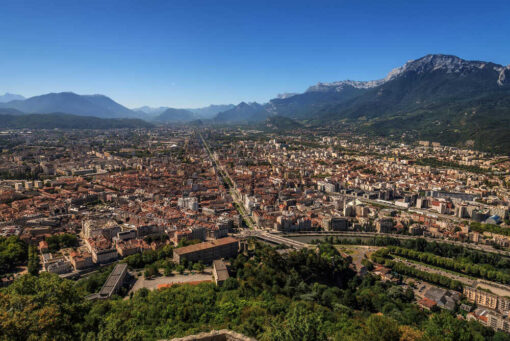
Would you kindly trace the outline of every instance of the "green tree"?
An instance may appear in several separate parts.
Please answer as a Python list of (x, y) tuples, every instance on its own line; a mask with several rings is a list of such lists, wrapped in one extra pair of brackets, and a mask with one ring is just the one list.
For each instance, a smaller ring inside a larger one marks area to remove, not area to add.
[(383, 315), (372, 314), (367, 320), (365, 330), (365, 335), (364, 339), (368, 341), (388, 341), (399, 340), (400, 334), (398, 323), (394, 320)]
[(328, 340), (327, 336), (323, 327), (322, 328), (323, 316), (319, 313), (311, 311), (304, 303), (299, 303), (291, 308), (285, 319), (282, 323), (277, 323), (274, 325), (263, 335), (262, 340), (288, 341), (301, 340), (305, 341)]
[(176, 270), (178, 273), (182, 275), (182, 273), (183, 275), (185, 271), (185, 267), (181, 264), (179, 264), (178, 266), (177, 264)]
[(25, 275), (18, 279), (4, 291), (0, 292), (0, 339), (9, 340), (67, 340), (78, 339), (81, 331), (80, 326), (84, 316), (88, 311), (87, 305), (74, 286), (72, 281), (64, 280), (53, 274), (43, 272), (37, 277), (30, 275)]
[(160, 275), (160, 273), (158, 268), (156, 265), (152, 264), (145, 267), (145, 271), (144, 274), (145, 278), (152, 278)]
[(164, 267), (164, 275), (167, 276), (171, 276), (173, 273), (174, 267), (174, 263), (170, 261), (167, 261)]
[(194, 264), (193, 266), (193, 270), (194, 270), (201, 273), (204, 271), (205, 267), (203, 263), (199, 261), (199, 262)]
[(45, 239), (48, 244), (48, 248), (50, 252), (55, 252), (62, 248), (69, 247), (75, 247), (79, 245), (78, 239), (76, 235), (67, 233), (62, 233), (64, 234), (53, 235)]
[(30, 274), (35, 276), (39, 273), (40, 265), (40, 261), (38, 251), (36, 247), (31, 245), (29, 246), (28, 259), (28, 271)]
[(102, 286), (103, 286), (114, 267), (113, 264), (109, 266), (100, 268), (98, 271), (88, 275), (82, 278), (76, 282), (75, 287), (79, 290), (85, 294), (89, 294), (98, 292)]
[(437, 314), (433, 314), (427, 322), (426, 322), (424, 327), (425, 335), (434, 340), (456, 341), (473, 340), (484, 340), (483, 335), (469, 326), (471, 325), (460, 320), (448, 312), (443, 311)]
[(1, 275), (14, 270), (16, 266), (23, 264), (27, 261), (28, 257), (28, 247), (26, 243), (25, 243), (16, 236), (11, 236), (9, 237), (0, 237), (0, 275)]

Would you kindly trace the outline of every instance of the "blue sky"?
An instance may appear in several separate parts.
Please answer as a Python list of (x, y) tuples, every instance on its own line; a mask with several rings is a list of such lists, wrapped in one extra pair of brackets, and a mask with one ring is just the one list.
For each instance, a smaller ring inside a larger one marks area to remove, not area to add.
[(129, 107), (150, 106), (196, 107), (212, 104), (237, 103), (244, 100), (264, 102), (283, 92), (301, 92), (314, 83), (347, 79), (366, 80), (382, 78), (393, 68), (429, 53), (455, 54), (463, 58), (490, 61), (506, 65), (510, 63), (510, 1), (391, 0), (309, 1), (187, 0), (173, 1), (85, 0), (45, 1), (0, 0), (0, 93), (8, 92), (31, 96), (50, 92), (71, 91), (81, 94), (102, 93)]

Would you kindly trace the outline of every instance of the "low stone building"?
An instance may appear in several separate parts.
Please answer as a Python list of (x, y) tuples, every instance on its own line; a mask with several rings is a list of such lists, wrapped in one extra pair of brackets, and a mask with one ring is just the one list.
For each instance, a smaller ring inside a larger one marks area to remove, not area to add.
[(196, 262), (201, 261), (205, 264), (209, 264), (217, 259), (234, 257), (238, 254), (239, 246), (239, 241), (232, 237), (228, 237), (197, 244), (175, 249), (173, 252), (173, 258), (174, 262), (179, 264), (185, 259), (192, 262)]
[(87, 251), (78, 250), (73, 252), (72, 252), (69, 257), (70, 261), (73, 266), (75, 270), (79, 270), (87, 268), (93, 266), (94, 264), (92, 260), (92, 255), (91, 253)]
[(213, 276), (215, 283), (219, 286), (221, 286), (229, 277), (229, 275), (227, 267), (224, 261), (222, 260), (214, 260), (213, 263)]

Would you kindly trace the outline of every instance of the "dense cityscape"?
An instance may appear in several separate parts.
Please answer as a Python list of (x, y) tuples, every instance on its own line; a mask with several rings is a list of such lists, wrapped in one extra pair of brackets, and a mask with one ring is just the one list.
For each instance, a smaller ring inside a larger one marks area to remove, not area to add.
[[(456, 331), (502, 339), (510, 330), (510, 236), (509, 231), (510, 159), (505, 156), (441, 145), (430, 140), (411, 144), (344, 133), (332, 135), (325, 129), (295, 131), (281, 134), (240, 127), (210, 128), (162, 127), (150, 129), (86, 130), (8, 130), (2, 132), (0, 216), (3, 298), (2, 333), (7, 338), (39, 337), (57, 338), (57, 330), (70, 313), (60, 300), (46, 318), (47, 328), (21, 330), (13, 326), (36, 317), (48, 308), (45, 300), (34, 298), (55, 285), (74, 292), (81, 308), (93, 315), (95, 309), (113, 313), (116, 308), (105, 302), (119, 300), (119, 305), (144, 305), (137, 300), (175, 290), (192, 300), (198, 290), (239, 291), (237, 300), (245, 296), (272, 301), (283, 295), (295, 306), (282, 321), (277, 310), (274, 323), (311, 323), (325, 318), (334, 324), (352, 315), (351, 327), (331, 328), (315, 325), (313, 338), (357, 336), (354, 326), (367, 333), (378, 333), (377, 324), (396, 323), (390, 338), (416, 339), (444, 332), (445, 325), (432, 325), (436, 315), (457, 324)], [(180, 315), (176, 329), (127, 331), (120, 329), (108, 337), (109, 320), (69, 331), (68, 338), (91, 333), (106, 338), (165, 338), (214, 329), (240, 337), (286, 339), (264, 323), (242, 313), (236, 319), (208, 320), (197, 326)], [(310, 268), (291, 271), (280, 280), (270, 275), (280, 261), (297, 266), (301, 257), (313, 258), (298, 266)], [(14, 316), (9, 310), (16, 298), (30, 296), (38, 302)], [(137, 317), (130, 316), (114, 323), (122, 325)], [(263, 268), (247, 270), (248, 263)], [(216, 300), (209, 309), (224, 304)], [(259, 298), (257, 291), (273, 298)], [(23, 288), (32, 280), (33, 289)], [(420, 316), (415, 322), (409, 314)], [(449, 339), (468, 339), (457, 335)]]

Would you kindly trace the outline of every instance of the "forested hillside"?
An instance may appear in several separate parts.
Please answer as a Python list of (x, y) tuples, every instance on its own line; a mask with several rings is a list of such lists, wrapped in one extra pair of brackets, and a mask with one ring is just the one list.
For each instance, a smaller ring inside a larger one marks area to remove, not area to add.
[(91, 302), (84, 299), (87, 292), (74, 282), (44, 272), (38, 277), (26, 275), (7, 288), (0, 290), (0, 335), (3, 340), (154, 340), (187, 335), (214, 329), (228, 328), (262, 340), (329, 340), (509, 340), (508, 335), (495, 332), (476, 323), (463, 321), (446, 312), (426, 313), (413, 304), (413, 292), (368, 276), (361, 281), (349, 267), (349, 263), (330, 244), (320, 244), (318, 253), (312, 250), (294, 251), (282, 256), (275, 249), (259, 244), (249, 256), (241, 255), (231, 263), (232, 277), (220, 288), (208, 283), (193, 286), (183, 285), (152, 292), (142, 289), (131, 298)]

